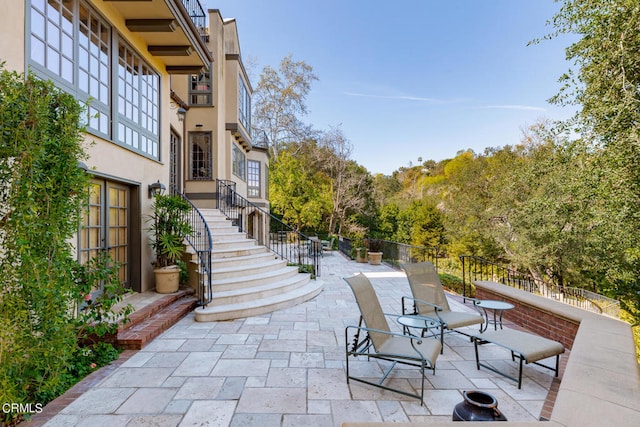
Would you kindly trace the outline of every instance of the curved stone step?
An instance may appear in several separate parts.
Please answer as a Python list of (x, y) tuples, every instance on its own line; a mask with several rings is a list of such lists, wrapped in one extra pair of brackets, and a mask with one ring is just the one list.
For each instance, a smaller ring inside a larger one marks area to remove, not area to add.
[(297, 288), (293, 291), (278, 295), (240, 303), (221, 306), (213, 306), (199, 307), (194, 310), (196, 320), (201, 322), (210, 321), (219, 321), (228, 320), (259, 315), (294, 306), (309, 300), (318, 295), (322, 290), (323, 285), (321, 280), (310, 280), (305, 286)]
[(213, 278), (216, 280), (220, 280), (230, 278), (252, 276), (257, 274), (270, 272), (279, 270), (287, 266), (286, 260), (277, 259), (273, 258), (263, 260), (256, 262), (246, 263), (230, 266), (222, 266), (216, 263), (212, 265)]
[(297, 289), (304, 286), (311, 280), (309, 275), (301, 274), (296, 275), (277, 282), (270, 282), (262, 285), (245, 288), (241, 288), (224, 291), (218, 291), (214, 286), (212, 302), (208, 306), (219, 306), (236, 304), (249, 301), (254, 301), (295, 291)]
[(244, 288), (249, 288), (275, 282), (281, 281), (299, 274), (298, 267), (292, 266), (286, 266), (274, 271), (266, 271), (248, 275), (223, 278), (217, 279), (215, 271), (213, 272), (212, 285), (215, 292), (220, 292)]

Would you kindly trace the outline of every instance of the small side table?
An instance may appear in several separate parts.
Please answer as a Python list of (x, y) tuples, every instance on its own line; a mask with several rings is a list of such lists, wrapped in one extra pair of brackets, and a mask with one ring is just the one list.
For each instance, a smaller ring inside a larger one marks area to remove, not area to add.
[(397, 322), (403, 326), (404, 333), (409, 333), (409, 328), (422, 329), (421, 336), (424, 337), (424, 334), (428, 329), (438, 327), (440, 326), (440, 322), (429, 318), (417, 315), (404, 315), (397, 318)]
[[(494, 325), (494, 330), (498, 330), (497, 329), (498, 324), (502, 330), (503, 329), (502, 320), (504, 310), (509, 310), (514, 308), (513, 304), (507, 302), (495, 300), (479, 300), (475, 302), (475, 306), (482, 308), (483, 310), (486, 322), (484, 323), (484, 327), (481, 325), (480, 333), (486, 331), (490, 323)], [(493, 314), (492, 319), (489, 318), (489, 314), (487, 310), (492, 310)]]

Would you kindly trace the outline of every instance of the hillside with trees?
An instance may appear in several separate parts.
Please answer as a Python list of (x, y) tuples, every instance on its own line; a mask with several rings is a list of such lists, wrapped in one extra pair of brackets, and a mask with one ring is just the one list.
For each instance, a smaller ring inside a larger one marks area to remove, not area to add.
[(640, 125), (640, 3), (613, 0), (605, 7), (597, 0), (564, 0), (558, 14), (550, 20), (554, 32), (534, 43), (569, 32), (580, 38), (565, 50), (574, 67), (560, 78), (563, 88), (550, 102), (578, 107), (575, 117), (564, 122), (540, 121), (524, 131), (519, 144), (486, 148), (481, 154), (465, 149), (447, 161), (423, 160), (429, 155), (416, 146), (417, 164), (395, 170), (390, 176), (373, 175), (351, 158), (352, 145), (339, 125), (327, 130), (317, 130), (303, 122), (306, 111), (305, 99), (317, 78), (310, 65), (285, 57), (277, 70), (267, 67), (260, 76), (255, 99), (256, 126), (271, 137), (270, 194), (272, 211), (298, 230), (354, 238), (374, 237), (417, 245), (440, 247), (440, 252), (455, 260), (460, 255), (475, 255), (506, 265), (513, 266), (558, 285), (584, 288), (620, 300), (627, 320), (637, 325), (640, 313)]

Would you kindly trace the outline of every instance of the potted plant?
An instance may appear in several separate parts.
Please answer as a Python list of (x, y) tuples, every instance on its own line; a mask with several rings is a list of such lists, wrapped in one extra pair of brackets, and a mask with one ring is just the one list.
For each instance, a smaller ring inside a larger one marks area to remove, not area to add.
[(152, 213), (149, 217), (151, 240), (151, 245), (155, 253), (154, 271), (156, 282), (156, 293), (171, 293), (178, 291), (180, 279), (180, 270), (178, 263), (185, 249), (184, 238), (192, 233), (192, 228), (187, 218), (189, 212), (191, 208), (187, 201), (176, 195), (157, 195), (152, 205)]
[(368, 249), (368, 260), (371, 265), (380, 265), (381, 263), (383, 254), (382, 249), (382, 241), (377, 239), (368, 239), (367, 243)]
[(356, 262), (361, 263), (367, 263), (367, 249), (364, 245), (362, 238), (359, 237), (352, 240), (352, 244), (351, 255), (352, 259), (355, 258)]

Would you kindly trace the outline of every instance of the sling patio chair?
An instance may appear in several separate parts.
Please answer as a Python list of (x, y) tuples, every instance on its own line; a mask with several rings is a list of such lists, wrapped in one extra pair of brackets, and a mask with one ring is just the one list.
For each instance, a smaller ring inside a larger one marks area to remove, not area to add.
[[(358, 326), (346, 326), (345, 333), (346, 367), (347, 383), (350, 379), (415, 398), (420, 399), (422, 406), (424, 397), (425, 368), (432, 369), (434, 375), (436, 361), (441, 349), (441, 344), (436, 337), (424, 338), (392, 332), (386, 319), (372, 285), (368, 278), (361, 273), (344, 279), (352, 289), (361, 314)], [(422, 381), (420, 394), (394, 388), (383, 383), (397, 363), (419, 367)], [(350, 356), (364, 356), (368, 359), (381, 359), (392, 363), (377, 383), (364, 378), (351, 376), (349, 362)], [(350, 345), (350, 335), (354, 335)]]
[[(484, 318), (479, 311), (478, 314), (451, 310), (444, 292), (442, 284), (434, 265), (428, 261), (416, 263), (401, 263), (401, 267), (405, 272), (411, 288), (412, 297), (402, 296), (402, 311), (403, 315), (411, 314), (431, 318), (439, 323), (440, 333), (440, 341), (442, 345), (441, 353), (444, 347), (444, 330), (457, 332), (467, 336), (471, 336), (455, 329), (476, 324), (483, 324)], [(413, 301), (413, 311), (407, 307), (409, 301)]]

